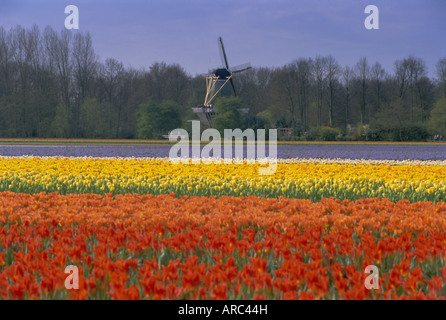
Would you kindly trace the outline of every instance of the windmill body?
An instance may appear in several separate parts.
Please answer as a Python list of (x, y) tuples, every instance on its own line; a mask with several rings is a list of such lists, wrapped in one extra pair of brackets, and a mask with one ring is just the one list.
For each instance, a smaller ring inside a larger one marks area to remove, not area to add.
[[(223, 67), (218, 68), (210, 74), (206, 76), (206, 96), (203, 104), (193, 108), (194, 113), (197, 114), (201, 121), (209, 127), (212, 127), (212, 119), (216, 113), (212, 102), (229, 83), (235, 96), (237, 95), (233, 81), (233, 75), (242, 72), (251, 68), (250, 62), (245, 64), (230, 68), (228, 62), (222, 39), (219, 36), (218, 43)], [(242, 112), (247, 112), (247, 109), (243, 109)]]

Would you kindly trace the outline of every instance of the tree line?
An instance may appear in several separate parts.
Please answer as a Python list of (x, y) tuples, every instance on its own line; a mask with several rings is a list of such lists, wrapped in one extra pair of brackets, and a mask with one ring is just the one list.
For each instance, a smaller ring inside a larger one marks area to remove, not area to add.
[[(197, 119), (191, 108), (203, 103), (205, 95), (205, 78), (201, 75), (191, 76), (178, 64), (155, 63), (147, 69), (134, 69), (113, 58), (100, 59), (95, 52), (90, 34), (65, 30), (58, 32), (50, 27), (40, 30), (36, 25), (29, 29), (18, 26), (7, 30), (0, 26), (0, 137), (7, 138), (152, 138), (157, 139), (173, 128), (190, 126), (188, 120)], [(446, 57), (439, 59), (435, 71), (436, 77), (429, 78), (425, 62), (420, 58), (411, 56), (395, 61), (394, 69), (389, 72), (378, 62), (373, 63), (361, 56), (353, 66), (341, 66), (332, 55), (298, 59), (279, 68), (259, 67), (233, 76), (238, 98), (230, 100), (236, 108), (249, 108), (249, 113), (242, 116), (232, 111), (232, 118), (222, 114), (217, 116), (216, 122), (220, 128), (235, 126), (257, 128), (291, 128), (289, 139), (305, 139), (426, 140), (438, 133), (446, 138)], [(228, 99), (219, 102), (227, 109)]]

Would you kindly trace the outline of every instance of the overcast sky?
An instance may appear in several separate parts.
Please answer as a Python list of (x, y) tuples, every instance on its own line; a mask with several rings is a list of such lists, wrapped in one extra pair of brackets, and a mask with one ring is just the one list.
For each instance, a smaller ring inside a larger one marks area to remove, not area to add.
[[(42, 30), (48, 25), (59, 31), (63, 29), (66, 16), (64, 12), (66, 5), (76, 5), (79, 9), (79, 31), (91, 33), (96, 52), (102, 61), (109, 57), (117, 58), (127, 66), (148, 69), (154, 62), (178, 63), (190, 74), (204, 73), (221, 64), (217, 44), (217, 37), (222, 35), (230, 66), (250, 62), (255, 67), (263, 66), (278, 67), (291, 62), (297, 58), (331, 54), (343, 65), (354, 65), (361, 56), (366, 56), (371, 64), (378, 61), (390, 72), (394, 71), (394, 61), (412, 55), (424, 59), (431, 77), (435, 77), (435, 65), (439, 59), (446, 56), (446, 0), (238, 0), (66, 0), (0, 0), (0, 25), (7, 29), (17, 25), (28, 28), (36, 23)], [(368, 4), (376, 5), (379, 10), (379, 30), (367, 30), (363, 23), (368, 15), (363, 11)]]

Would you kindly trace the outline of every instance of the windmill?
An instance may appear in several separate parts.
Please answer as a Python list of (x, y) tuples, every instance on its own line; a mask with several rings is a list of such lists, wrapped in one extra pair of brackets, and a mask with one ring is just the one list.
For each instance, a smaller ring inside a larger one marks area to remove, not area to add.
[[(215, 110), (213, 106), (212, 102), (223, 89), (229, 83), (235, 96), (237, 95), (233, 81), (233, 75), (247, 70), (252, 68), (251, 67), (250, 63), (247, 63), (233, 67), (229, 67), (227, 57), (221, 36), (218, 39), (218, 44), (222, 66), (222, 67), (216, 69), (210, 74), (206, 76), (206, 94), (204, 104), (191, 109), (198, 115), (200, 119), (210, 127), (212, 127), (212, 118), (215, 114)], [(248, 109), (242, 109), (241, 111), (246, 113)]]

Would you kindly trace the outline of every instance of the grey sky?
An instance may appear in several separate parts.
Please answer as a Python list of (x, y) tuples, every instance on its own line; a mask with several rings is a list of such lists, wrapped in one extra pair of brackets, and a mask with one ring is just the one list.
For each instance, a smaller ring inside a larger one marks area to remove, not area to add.
[[(203, 0), (128, 0), (124, 1), (110, 0), (0, 0), (0, 25), (7, 29), (19, 24), (27, 28), (36, 23), (41, 29), (48, 25), (59, 31), (63, 28), (66, 15), (63, 10), (70, 4), (78, 6), (80, 14), (80, 32), (91, 32), (96, 52), (103, 61), (110, 56), (121, 61), (127, 66), (147, 69), (155, 62), (178, 63), (190, 74), (202, 73), (220, 65), (217, 43), (217, 37), (222, 35), (230, 66), (250, 61), (253, 66), (279, 67), (297, 58), (331, 54), (343, 65), (354, 65), (361, 56), (367, 56), (369, 63), (380, 62), (389, 72), (393, 72), (394, 61), (412, 55), (425, 60), (430, 76), (435, 76), (435, 65), (439, 58), (446, 57), (446, 0), (277, 0), (221, 0), (217, 1)], [(364, 26), (365, 15), (364, 10), (369, 3), (379, 7), (379, 30), (367, 30)]]

